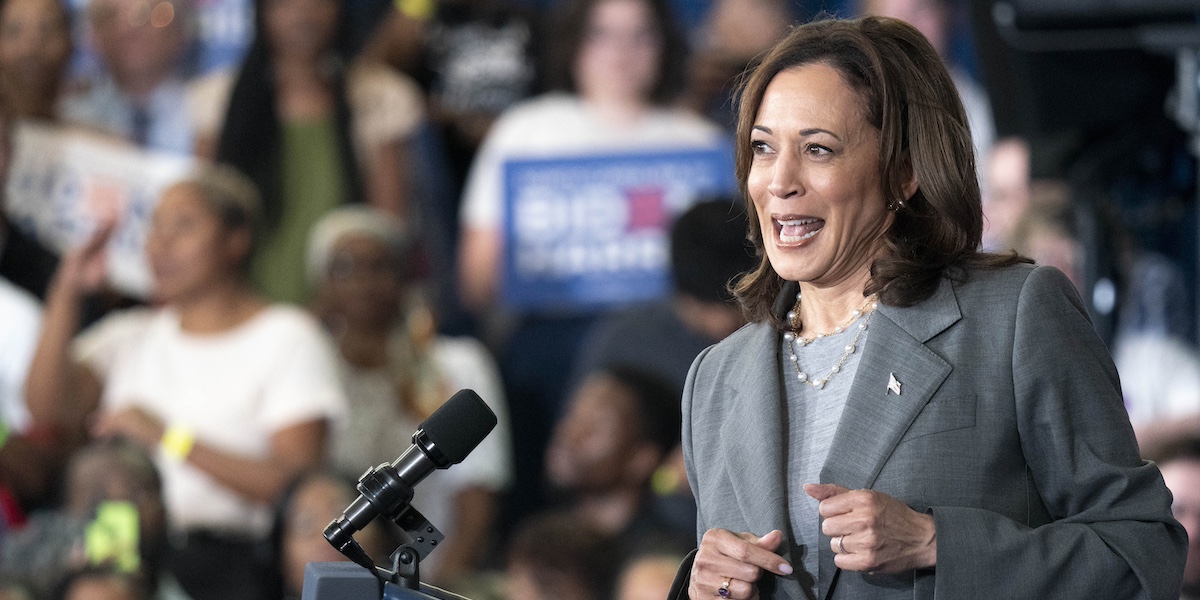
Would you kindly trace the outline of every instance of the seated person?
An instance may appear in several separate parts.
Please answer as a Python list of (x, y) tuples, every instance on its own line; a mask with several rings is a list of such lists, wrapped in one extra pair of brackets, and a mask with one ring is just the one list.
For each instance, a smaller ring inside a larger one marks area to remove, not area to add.
[(69, 584), (63, 580), (63, 573), (107, 574), (118, 572), (135, 577), (151, 596), (160, 600), (188, 600), (177, 581), (165, 570), (167, 544), (166, 513), (162, 493), (162, 482), (151, 456), (135, 444), (123, 439), (105, 439), (90, 444), (71, 455), (65, 474), (62, 506), (56, 510), (43, 510), (32, 513), (28, 524), (4, 537), (3, 574), (21, 579), (42, 597), (54, 589), (65, 589)]
[(316, 290), (317, 311), (336, 339), (340, 372), (350, 409), (348, 428), (331, 439), (333, 467), (346, 476), (357, 477), (368, 467), (395, 460), (411, 443), (409, 436), (458, 389), (474, 389), (497, 415), (498, 425), (466, 459), (452, 469), (434, 472), (416, 488), (413, 504), (447, 536), (444, 544), (421, 565), (422, 579), (437, 583), (477, 567), (485, 556), (499, 498), (511, 479), (508, 412), (495, 364), (481, 343), (473, 338), (437, 335), (434, 315), (426, 309), (405, 270), (412, 262), (409, 241), (397, 219), (366, 207), (342, 207), (323, 217), (311, 233), (308, 249), (310, 278)]
[(329, 425), (343, 414), (343, 399), (331, 348), (316, 322), (304, 310), (268, 303), (250, 287), (246, 273), (260, 211), (256, 190), (244, 177), (228, 167), (205, 166), (166, 190), (154, 213), (146, 245), (158, 307), (111, 314), (76, 338), (80, 301), (105, 279), (104, 247), (113, 227), (103, 225), (89, 242), (65, 256), (49, 294), (39, 345), (27, 380), (26, 399), (34, 422), (49, 422), (99, 438), (124, 436), (156, 455), (172, 535), (171, 570), (194, 599), (258, 599), (264, 577), (256, 553), (270, 526), (270, 506), (294, 474), (322, 463)]
[(593, 370), (621, 363), (636, 364), (681, 389), (692, 362), (701, 351), (725, 337), (744, 324), (744, 320), (728, 289), (731, 281), (754, 266), (754, 255), (746, 240), (747, 219), (743, 208), (731, 199), (718, 199), (697, 204), (677, 218), (672, 228), (670, 243), (674, 295), (661, 302), (635, 307), (605, 318), (594, 327), (581, 347), (580, 356), (573, 369), (576, 383)]
[[(620, 535), (628, 541), (670, 530), (670, 526), (657, 516), (648, 502), (650, 478), (671, 450), (678, 446), (680, 433), (680, 394), (678, 390), (654, 377), (632, 367), (618, 366), (596, 372), (585, 379), (570, 401), (567, 413), (555, 428), (546, 456), (548, 479), (555, 488), (568, 496), (567, 512), (611, 535)], [(680, 535), (694, 535), (694, 531), (682, 531)]]
[(631, 556), (625, 561), (617, 579), (614, 600), (662, 600), (668, 597), (679, 566), (689, 550), (676, 551), (664, 548), (642, 551)]
[(1160, 466), (1163, 478), (1173, 497), (1172, 510), (1175, 517), (1186, 529), (1188, 536), (1188, 549), (1183, 582), (1181, 600), (1200, 600), (1200, 439), (1193, 435), (1179, 439), (1163, 448), (1161, 453), (1153, 457)]
[[(323, 537), (324, 528), (358, 497), (353, 481), (325, 471), (309, 471), (299, 475), (289, 486), (275, 507), (274, 522), (270, 538), (271, 555), (278, 588), (270, 597), (286, 600), (295, 600), (301, 598), (306, 567), (310, 562), (335, 562), (348, 560)], [(379, 565), (388, 565), (387, 556), (400, 544), (391, 542), (381, 518), (354, 535), (355, 539)]]
[(109, 569), (92, 567), (70, 574), (54, 596), (52, 600), (151, 600), (152, 597), (145, 584), (138, 576)]
[(508, 598), (516, 600), (607, 600), (612, 585), (614, 544), (611, 538), (589, 523), (567, 514), (547, 513), (530, 517), (518, 527), (509, 550), (506, 569)]

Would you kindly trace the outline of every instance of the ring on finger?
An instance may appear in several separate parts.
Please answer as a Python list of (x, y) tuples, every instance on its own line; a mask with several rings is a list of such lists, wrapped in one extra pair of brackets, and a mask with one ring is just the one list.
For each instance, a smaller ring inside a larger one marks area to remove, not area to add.
[(845, 536), (839, 536), (837, 539), (838, 550), (840, 554), (847, 554), (847, 552), (844, 548), (843, 541)]
[(724, 580), (719, 588), (718, 587), (717, 593), (720, 597), (724, 598), (728, 598), (730, 594), (729, 589), (731, 582), (731, 578), (727, 577)]

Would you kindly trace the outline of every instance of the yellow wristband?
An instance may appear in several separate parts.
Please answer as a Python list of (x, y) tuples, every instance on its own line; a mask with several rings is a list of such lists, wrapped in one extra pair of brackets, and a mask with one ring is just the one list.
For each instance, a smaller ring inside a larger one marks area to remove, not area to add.
[(422, 21), (426, 21), (433, 17), (436, 10), (435, 0), (394, 0), (394, 4), (395, 8), (398, 12), (415, 20)]
[(194, 447), (195, 441), (194, 434), (190, 428), (180, 425), (172, 425), (165, 431), (160, 443), (162, 450), (168, 458), (181, 462), (185, 462)]

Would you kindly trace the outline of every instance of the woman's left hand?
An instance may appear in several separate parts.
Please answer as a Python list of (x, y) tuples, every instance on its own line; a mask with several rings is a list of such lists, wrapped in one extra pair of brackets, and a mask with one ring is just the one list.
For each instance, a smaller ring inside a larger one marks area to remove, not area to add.
[(807, 494), (819, 501), (819, 513), (823, 519), (822, 532), (830, 537), (836, 565), (841, 569), (874, 573), (894, 573), (936, 566), (936, 531), (932, 515), (919, 513), (894, 497), (872, 490), (853, 490), (830, 484), (805, 484), (804, 489)]
[(164, 434), (165, 426), (161, 420), (143, 409), (135, 407), (130, 407), (111, 413), (101, 413), (91, 429), (93, 436), (100, 437), (120, 436), (128, 438), (148, 450), (153, 451), (160, 442)]

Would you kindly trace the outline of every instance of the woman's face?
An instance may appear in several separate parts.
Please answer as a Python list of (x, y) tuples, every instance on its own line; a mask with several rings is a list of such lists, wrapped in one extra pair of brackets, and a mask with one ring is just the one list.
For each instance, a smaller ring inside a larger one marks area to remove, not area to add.
[(264, 21), (270, 49), (277, 59), (283, 57), (313, 61), (317, 60), (332, 46), (337, 25), (338, 13), (338, 4), (336, 0), (266, 0)]
[(161, 301), (170, 303), (189, 298), (201, 293), (215, 284), (235, 276), (237, 266), (245, 257), (249, 244), (244, 233), (228, 231), (198, 190), (185, 184), (168, 188), (155, 211), (147, 241), (146, 248), (155, 284), (155, 293)]
[(575, 67), (575, 77), (580, 94), (586, 98), (630, 102), (646, 102), (650, 96), (659, 76), (663, 42), (655, 24), (655, 18), (649, 5), (644, 0), (602, 0), (593, 6)]
[(8, 0), (0, 14), (0, 67), (7, 85), (13, 86), (18, 93), (42, 93), (56, 89), (65, 67), (71, 48), (70, 39), (64, 9), (56, 0)]
[(398, 317), (402, 291), (398, 268), (392, 253), (386, 245), (374, 237), (364, 235), (348, 234), (340, 237), (334, 244), (330, 259), (323, 298), (327, 301), (329, 311), (356, 326), (387, 329)]
[(774, 270), (785, 280), (809, 282), (819, 285), (833, 285), (863, 274), (883, 247), (883, 237), (894, 218), (882, 197), (880, 174), (880, 132), (865, 119), (864, 102), (833, 67), (818, 63), (787, 69), (777, 74), (767, 87), (750, 134), (752, 158), (747, 184), (759, 222), (767, 256)]

